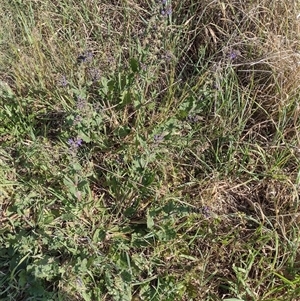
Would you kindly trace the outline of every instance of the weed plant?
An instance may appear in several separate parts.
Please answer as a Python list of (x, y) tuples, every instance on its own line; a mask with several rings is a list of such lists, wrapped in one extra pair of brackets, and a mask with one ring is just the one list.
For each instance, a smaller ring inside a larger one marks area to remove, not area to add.
[(297, 1), (278, 0), (201, 0), (135, 0), (88, 0), (84, 1), (66, 0), (0, 0), (0, 263), (0, 300), (83, 300), (146, 301), (189, 300), (283, 300), (300, 300), (300, 282), (299, 189), (300, 179), (299, 94), (300, 6)]

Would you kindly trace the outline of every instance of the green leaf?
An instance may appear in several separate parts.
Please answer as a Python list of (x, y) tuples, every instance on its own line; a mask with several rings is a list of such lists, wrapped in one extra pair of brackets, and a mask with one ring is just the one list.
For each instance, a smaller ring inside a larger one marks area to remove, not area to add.
[(78, 135), (84, 142), (89, 143), (91, 140), (88, 133), (82, 129), (83, 130), (78, 131)]
[(121, 97), (122, 104), (125, 105), (130, 104), (132, 100), (132, 95), (129, 91), (125, 90), (121, 93), (120, 99)]
[(135, 58), (131, 58), (130, 61), (130, 66), (133, 72), (137, 72), (139, 68), (139, 64), (137, 60)]
[(154, 221), (152, 217), (150, 212), (148, 210), (147, 215), (147, 227), (148, 229), (152, 229), (154, 226)]
[(11, 88), (8, 84), (8, 83), (5, 82), (0, 80), (0, 96), (4, 98), (6, 96), (11, 99), (15, 96), (14, 93)]

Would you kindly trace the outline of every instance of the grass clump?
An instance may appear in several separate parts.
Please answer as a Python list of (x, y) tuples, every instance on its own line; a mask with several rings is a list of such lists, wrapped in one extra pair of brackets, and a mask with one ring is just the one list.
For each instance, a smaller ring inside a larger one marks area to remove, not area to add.
[(9, 300), (298, 300), (300, 295), (299, 210), (299, 63), (299, 5), (285, 1), (266, 0), (260, 1), (128, 1), (12, 1), (2, 0), (0, 41), (0, 300)]

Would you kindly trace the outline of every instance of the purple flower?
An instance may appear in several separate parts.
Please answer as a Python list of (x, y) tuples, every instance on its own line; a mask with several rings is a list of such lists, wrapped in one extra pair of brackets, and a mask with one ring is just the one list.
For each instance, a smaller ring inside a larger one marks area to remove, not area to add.
[(93, 57), (93, 55), (92, 51), (87, 51), (77, 57), (77, 62), (80, 63), (88, 62), (92, 61)]
[(211, 213), (209, 212), (211, 211), (209, 207), (207, 206), (203, 206), (202, 209), (202, 213), (206, 218), (210, 217)]
[(170, 16), (172, 14), (172, 10), (171, 6), (167, 6), (166, 8), (161, 11), (161, 14), (164, 16)]
[(234, 60), (237, 56), (235, 52), (231, 52), (233, 53), (230, 53), (229, 58), (232, 60)]
[(187, 116), (187, 120), (191, 123), (196, 123), (198, 120), (199, 119), (197, 115), (191, 115), (191, 114)]
[(71, 138), (69, 139), (68, 140), (68, 144), (69, 144), (71, 149), (76, 150), (80, 145), (81, 147), (82, 141), (82, 139), (81, 138), (77, 138), (75, 139)]
[(89, 75), (91, 78), (93, 82), (95, 82), (99, 80), (100, 78), (100, 70), (96, 68), (90, 68), (88, 71)]
[(164, 135), (162, 134), (156, 134), (155, 136), (154, 134), (154, 139), (155, 143), (159, 143), (163, 141), (164, 137)]
[(76, 106), (78, 110), (80, 110), (84, 109), (86, 105), (86, 101), (83, 97), (79, 96), (77, 98)]
[(171, 5), (170, 7), (169, 5), (166, 9), (166, 15), (169, 15), (167, 16), (171, 15), (172, 11)]
[(68, 81), (67, 81), (65, 76), (64, 75), (60, 77), (57, 81), (58, 86), (62, 87), (66, 87), (68, 85)]
[(232, 50), (229, 54), (229, 59), (231, 60), (235, 60), (239, 55), (240, 57), (240, 51), (238, 50)]
[(77, 114), (73, 122), (73, 125), (75, 125), (79, 124), (82, 120), (83, 119), (82, 116), (78, 115)]

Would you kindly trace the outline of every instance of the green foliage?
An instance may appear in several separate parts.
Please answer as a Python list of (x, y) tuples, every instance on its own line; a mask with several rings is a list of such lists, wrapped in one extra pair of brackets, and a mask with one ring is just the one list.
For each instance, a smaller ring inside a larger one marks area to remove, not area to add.
[(228, 300), (296, 300), (300, 294), (299, 211), (299, 87), (298, 52), (299, 30), (296, 17), (299, 12), (299, 5), (289, 5), (284, 1), (121, 1), (118, 5), (108, 1), (14, 1), (2, 0), (0, 18), (0, 232), (0, 300), (86, 300), (136, 301), (141, 300)]

